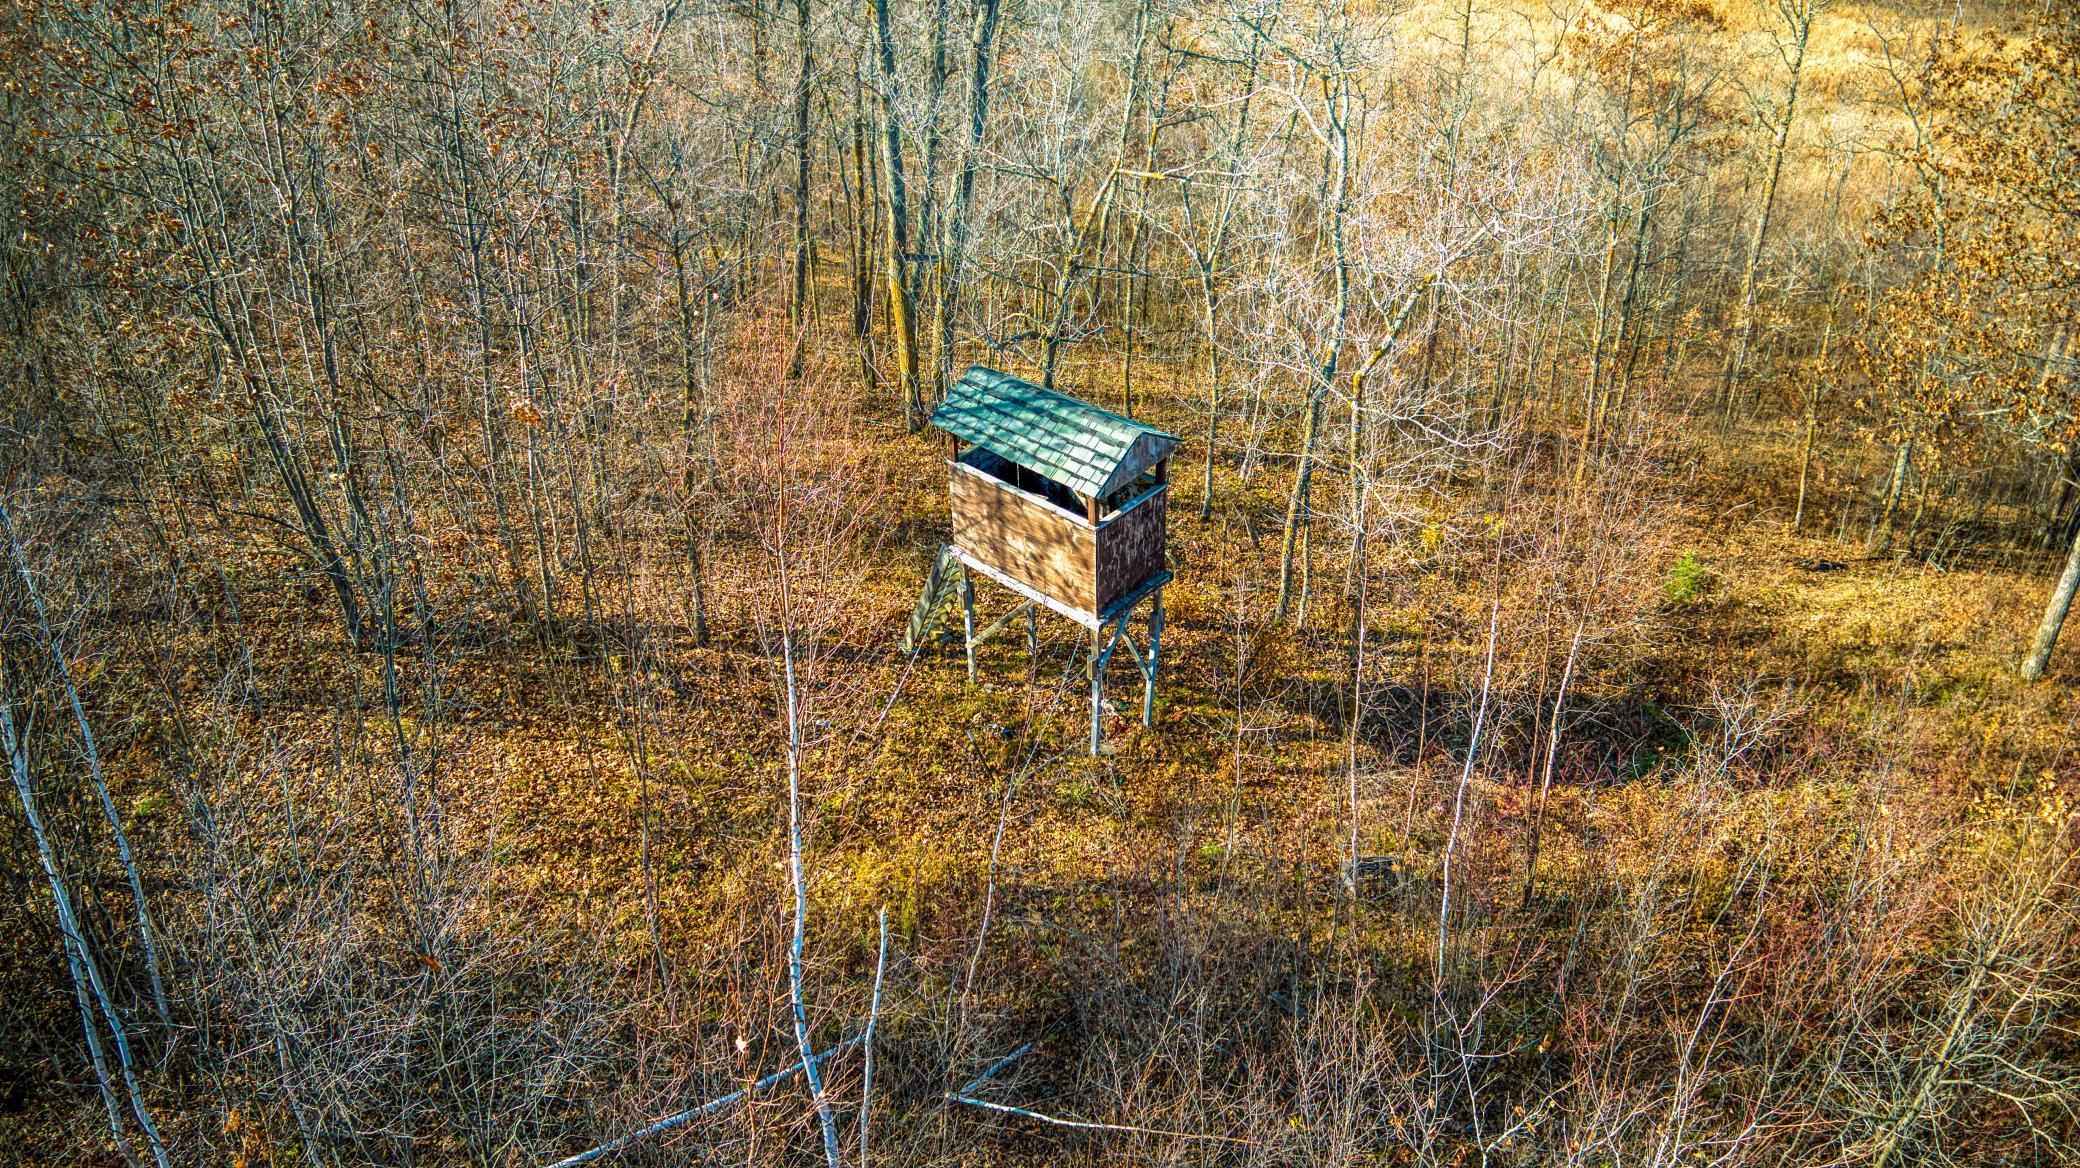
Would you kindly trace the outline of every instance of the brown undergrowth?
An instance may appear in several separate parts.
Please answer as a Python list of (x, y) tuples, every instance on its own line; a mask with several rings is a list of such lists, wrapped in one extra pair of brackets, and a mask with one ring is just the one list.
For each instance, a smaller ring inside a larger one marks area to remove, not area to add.
[[(823, 1045), (875, 1026), (875, 1156), (896, 1163), (1909, 1163), (1941, 1151), (1967, 1162), (2051, 1163), (2072, 1141), (2074, 667), (2054, 686), (2011, 681), (2037, 579), (2016, 567), (1944, 568), (1865, 558), (1752, 507), (1729, 514), (1712, 441), (1646, 428), (1580, 468), (1568, 442), (1521, 434), (1388, 504), (1360, 565), (1329, 508), (1315, 528), (1306, 625), (1273, 625), (1282, 463), (1221, 460), (1210, 521), (1175, 507), (1163, 681), (1153, 727), (1110, 716), (1108, 753), (1083, 757), (1084, 685), (1069, 627), (989, 643), (971, 690), (953, 645), (904, 658), (891, 647), (943, 525), (939, 456), (825, 369), (800, 382), (746, 373), (720, 409), (738, 452), (767, 436), (778, 462), (721, 465), (700, 492), (712, 644), (694, 644), (673, 509), (634, 510), (594, 617), (545, 648), (487, 613), (377, 653), (346, 650), (289, 557), (196, 547), (244, 565), (236, 579), (156, 585), (128, 531), (94, 531), (116, 572), (70, 588), (117, 794), (153, 863), (161, 931), (195, 988), (152, 1048), (170, 1069), (152, 1095), (178, 1139), (226, 1162), (547, 1162), (787, 1066), (784, 726), (776, 644), (790, 630), (815, 667), (805, 685), (810, 1027)], [(622, 1162), (787, 1162), (814, 1152), (813, 1112), (792, 1086), (631, 1150)], [(7, 1138), (25, 1163), (117, 1162), (84, 1086), (31, 1078)], [(49, 928), (22, 894), (5, 908), (11, 1026), (62, 1029)], [(832, 1061), (826, 1085), (858, 1142), (864, 1063), (854, 1054)], [(992, 1101), (1094, 1129), (948, 1101), (963, 1084)], [(1180, 403), (1144, 387), (1141, 410), (1162, 422)], [(772, 591), (783, 568), (799, 588), (788, 616)], [(777, 507), (779, 475), (805, 489), (796, 510)], [(126, 604), (161, 610), (144, 624), (112, 619)]]

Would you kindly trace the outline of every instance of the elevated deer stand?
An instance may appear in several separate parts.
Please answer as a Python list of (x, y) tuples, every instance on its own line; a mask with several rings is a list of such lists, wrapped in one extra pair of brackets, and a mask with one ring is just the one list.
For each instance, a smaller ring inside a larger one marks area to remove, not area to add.
[[(1090, 630), (1091, 751), (1101, 744), (1104, 671), (1122, 644), (1143, 678), (1142, 723), (1151, 722), (1163, 620), (1162, 589), (1173, 577), (1165, 568), (1167, 462), (1177, 438), (1078, 400), (976, 365), (951, 389), (931, 421), (956, 439), (954, 457), (949, 460), (953, 542), (942, 548), (905, 641), (908, 648), (921, 644), (959, 596), (970, 684), (976, 679), (975, 647), (1023, 614), (1030, 650), (1037, 647), (1037, 612), (1044, 607)], [(970, 571), (1000, 585), (1025, 602), (977, 633)], [(1132, 618), (1146, 601), (1145, 646), (1131, 632)]]

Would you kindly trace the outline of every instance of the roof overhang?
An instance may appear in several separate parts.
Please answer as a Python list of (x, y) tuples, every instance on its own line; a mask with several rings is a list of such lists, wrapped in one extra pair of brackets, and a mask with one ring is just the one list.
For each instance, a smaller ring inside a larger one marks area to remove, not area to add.
[(968, 443), (1057, 482), (1088, 498), (1108, 496), (1169, 456), (1180, 442), (1175, 436), (1091, 404), (981, 366), (974, 366), (951, 388), (931, 419), (932, 423)]

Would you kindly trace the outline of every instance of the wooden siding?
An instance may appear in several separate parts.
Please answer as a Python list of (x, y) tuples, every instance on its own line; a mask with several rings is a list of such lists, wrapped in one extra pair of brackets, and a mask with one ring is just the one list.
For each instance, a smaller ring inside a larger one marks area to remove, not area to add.
[(1160, 485), (1097, 526), (1095, 611), (1101, 612), (1165, 567), (1166, 546), (1166, 515), (1167, 485)]
[(1096, 611), (1095, 577), (1097, 533), (1084, 519), (1067, 513), (980, 470), (957, 463), (949, 463), (953, 543), (963, 551), (1008, 576), (1080, 610)]

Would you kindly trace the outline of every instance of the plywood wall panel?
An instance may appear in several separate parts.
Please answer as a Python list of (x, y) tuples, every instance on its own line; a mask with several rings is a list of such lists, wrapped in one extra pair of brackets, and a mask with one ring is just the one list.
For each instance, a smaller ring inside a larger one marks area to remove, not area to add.
[(1077, 609), (1096, 611), (1096, 534), (1089, 525), (987, 475), (958, 465), (951, 467), (951, 494), (954, 543), (971, 555), (1003, 573)]
[(1096, 611), (1102, 611), (1164, 568), (1166, 548), (1166, 515), (1167, 489), (1159, 487), (1156, 491), (1099, 526), (1096, 532)]

